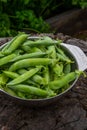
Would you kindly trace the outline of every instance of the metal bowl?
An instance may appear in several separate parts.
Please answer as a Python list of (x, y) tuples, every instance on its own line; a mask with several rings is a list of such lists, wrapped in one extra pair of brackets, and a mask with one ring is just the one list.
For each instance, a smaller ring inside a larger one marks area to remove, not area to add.
[[(4, 90), (0, 89), (1, 92), (5, 94), (8, 98), (10, 98), (17, 103), (22, 105), (26, 105), (30, 107), (40, 107), (49, 105), (54, 103), (58, 101), (62, 96), (66, 95), (69, 91), (75, 84), (78, 79), (77, 77), (77, 79), (73, 81), (68, 89), (67, 89), (63, 92), (53, 97), (42, 99), (23, 99), (18, 97), (12, 96), (6, 92)], [(71, 68), (73, 72), (75, 69), (76, 69), (84, 71), (86, 69), (87, 63), (87, 58), (83, 51), (78, 47), (76, 46), (70, 45), (63, 43), (61, 45), (62, 48), (65, 52), (71, 59), (75, 61), (73, 65), (72, 63), (72, 68)], [(0, 51), (6, 44), (9, 44), (7, 43), (3, 45), (0, 47)], [(29, 37), (35, 39), (39, 37)], [(83, 65), (84, 63), (84, 67)]]

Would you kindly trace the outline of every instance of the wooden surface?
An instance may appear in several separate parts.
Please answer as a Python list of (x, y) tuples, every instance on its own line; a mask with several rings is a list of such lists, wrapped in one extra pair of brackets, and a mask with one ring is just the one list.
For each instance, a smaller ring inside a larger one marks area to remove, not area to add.
[[(63, 97), (53, 105), (47, 106), (49, 107), (37, 108), (31, 108), (23, 106), (18, 105), (1, 93), (0, 94), (0, 130), (87, 130), (87, 78), (85, 78), (81, 77), (73, 88), (67, 95)], [(85, 53), (87, 56), (87, 42), (78, 39), (72, 38), (68, 36), (64, 36), (63, 34), (58, 34), (56, 35), (48, 34), (54, 38), (58, 37), (67, 43), (76, 45), (80, 47)], [(9, 40), (5, 38), (0, 40), (0, 45), (5, 43), (5, 42)]]
[(87, 30), (87, 9), (75, 9), (71, 10), (70, 12), (70, 10), (60, 14), (60, 15), (58, 14), (57, 16), (53, 16), (53, 17), (46, 20), (46, 22), (48, 22), (53, 30), (54, 30), (59, 33), (60, 32), (64, 33), (62, 34), (66, 34), (71, 35), (72, 33), (72, 35), (76, 33), (77, 32), (81, 31), (82, 30)]

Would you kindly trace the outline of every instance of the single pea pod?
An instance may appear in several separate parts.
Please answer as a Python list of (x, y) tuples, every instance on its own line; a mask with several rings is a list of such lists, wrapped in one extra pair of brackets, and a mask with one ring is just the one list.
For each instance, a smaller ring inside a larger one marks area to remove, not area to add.
[[(19, 73), (18, 75), (18, 73), (9, 71), (3, 71), (4, 74), (9, 78), (14, 79), (19, 77), (20, 75), (19, 74), (21, 74), (21, 75), (25, 73), (26, 72), (28, 71), (24, 69), (22, 69), (18, 71)], [(38, 84), (37, 84), (31, 80), (30, 81), (29, 79), (24, 82), (27, 84), (31, 84), (35, 86), (38, 86)], [(3, 83), (0, 79), (0, 84), (4, 84)]]
[(17, 36), (15, 36), (15, 37), (10, 40), (11, 41), (6, 42), (5, 46), (3, 47), (1, 51), (2, 51), (2, 53), (6, 52), (4, 51), (7, 50), (11, 43), (15, 40)]
[(8, 55), (0, 59), (0, 66), (1, 66), (8, 63), (9, 62), (14, 58), (16, 57), (16, 54), (12, 54)]
[(7, 86), (11, 85), (15, 85), (21, 83), (25, 81), (31, 77), (41, 69), (39, 68), (36, 68), (32, 69), (19, 76), (13, 80), (8, 83), (7, 82)]
[(44, 39), (39, 38), (38, 40), (33, 41), (29, 40), (24, 43), (23, 45), (27, 45), (31, 47), (32, 47), (36, 46), (34, 47), (39, 46), (48, 46), (58, 44), (58, 45), (63, 41), (59, 40), (54, 40), (49, 37), (45, 36), (45, 37), (42, 38)]
[(33, 58), (38, 58), (43, 57), (47, 55), (47, 53), (43, 52), (37, 52), (28, 54), (19, 55), (15, 58), (10, 61), (12, 62), (24, 59)]
[(8, 77), (12, 79), (19, 77), (19, 76), (20, 75), (15, 72), (7, 71), (3, 71), (4, 74)]
[(78, 71), (74, 71), (76, 72), (71, 72), (60, 78), (60, 79), (49, 82), (49, 87), (54, 90), (55, 90), (59, 89), (63, 87), (67, 84), (73, 81), (80, 76), (81, 73), (82, 75), (82, 72)]
[(47, 58), (31, 58), (33, 59), (28, 59), (20, 60), (14, 63), (10, 66), (9, 71), (14, 71), (18, 69), (25, 68), (32, 66), (44, 65), (48, 65), (52, 63), (53, 62), (54, 64), (55, 58), (54, 60)]
[(13, 90), (18, 92), (22, 92), (28, 94), (26, 93), (39, 96), (44, 97), (48, 96), (48, 92), (45, 90), (32, 86), (21, 84), (17, 84), (19, 85), (8, 86), (9, 88)]
[(22, 44), (23, 44), (23, 42), (27, 40), (28, 36), (27, 34), (21, 34), (17, 36), (12, 42), (12, 44), (11, 42), (7, 49), (6, 48), (3, 52), (3, 54), (7, 55), (12, 53), (14, 51)]
[(73, 62), (70, 58), (66, 57), (65, 57), (62, 55), (58, 53), (57, 54), (57, 59), (58, 57), (59, 61), (69, 63), (73, 63)]
[(7, 87), (5, 87), (4, 90), (5, 91), (12, 96), (18, 97), (17, 96), (17, 94), (15, 93), (16, 92), (11, 89)]

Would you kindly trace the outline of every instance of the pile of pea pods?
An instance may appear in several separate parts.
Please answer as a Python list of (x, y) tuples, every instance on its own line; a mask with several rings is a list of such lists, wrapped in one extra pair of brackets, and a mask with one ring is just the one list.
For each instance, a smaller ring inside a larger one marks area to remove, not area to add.
[(49, 98), (57, 95), (61, 93), (70, 87), (71, 82), (75, 80), (76, 78), (80, 76), (81, 72), (77, 70), (72, 71), (71, 68), (72, 64), (74, 64), (74, 61), (67, 56), (61, 46), (62, 41), (60, 40), (55, 40), (47, 36), (45, 36), (37, 38), (30, 39), (28, 38), (28, 34), (22, 33), (20, 34), (19, 34), (7, 43), (5, 45), (0, 51), (0, 88), (7, 92), (8, 94), (25, 99), (38, 99)]

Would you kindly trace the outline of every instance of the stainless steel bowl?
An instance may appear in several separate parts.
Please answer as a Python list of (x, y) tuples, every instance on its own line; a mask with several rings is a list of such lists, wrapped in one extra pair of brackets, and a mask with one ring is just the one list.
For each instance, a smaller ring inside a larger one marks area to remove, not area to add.
[[(61, 97), (69, 92), (69, 91), (75, 84), (78, 79), (77, 79), (73, 82), (72, 83), (68, 89), (61, 93), (56, 96), (50, 98), (42, 99), (24, 99), (17, 97), (9, 95), (8, 93), (1, 89), (0, 90), (3, 94), (4, 94), (9, 98), (10, 98), (17, 103), (22, 105), (26, 105), (30, 107), (40, 107), (49, 105), (54, 103), (58, 101)], [(63, 43), (62, 42), (61, 46), (65, 52), (69, 57), (75, 61), (74, 65), (73, 63), (72, 66), (72, 70), (75, 70), (76, 69), (84, 71), (87, 67), (87, 58), (83, 51), (78, 47), (76, 46)], [(3, 45), (0, 47), (0, 51), (6, 44), (9, 44), (7, 43)], [(39, 37), (29, 37), (29, 39), (33, 39), (31, 38), (35, 39)]]

